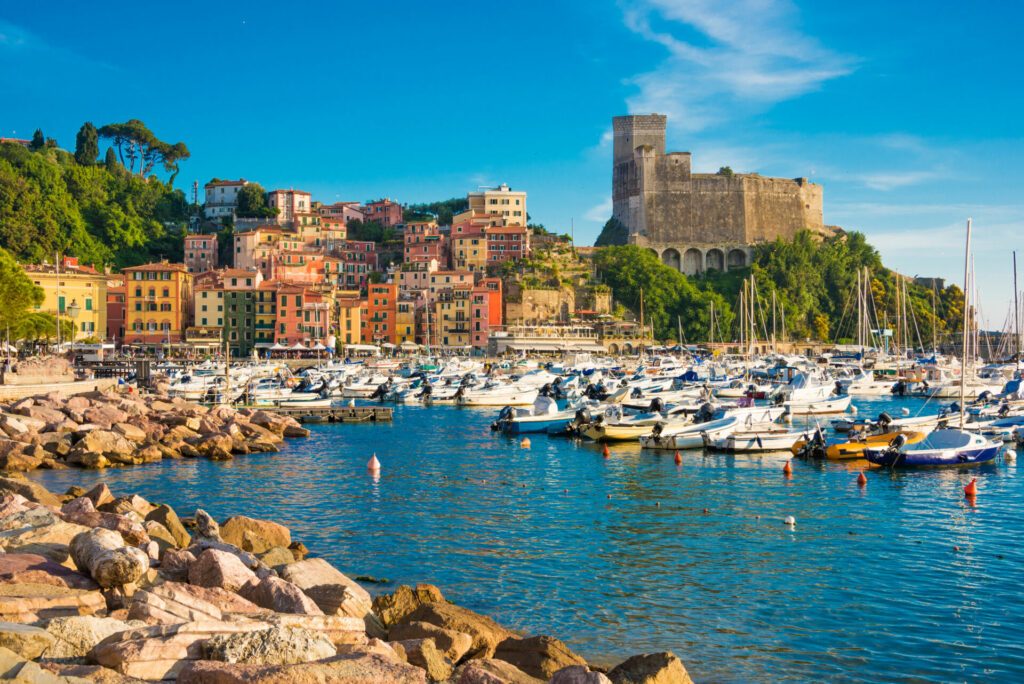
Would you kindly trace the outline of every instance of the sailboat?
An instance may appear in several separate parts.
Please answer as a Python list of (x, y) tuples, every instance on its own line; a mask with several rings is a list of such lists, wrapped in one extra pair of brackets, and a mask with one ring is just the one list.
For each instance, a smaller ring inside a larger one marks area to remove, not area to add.
[[(888, 467), (964, 467), (988, 462), (996, 458), (1002, 444), (961, 429), (948, 428), (934, 431), (918, 442), (913, 442), (904, 435), (897, 435), (888, 448), (875, 449), (869, 448), (864, 450), (865, 458), (873, 464)], [(965, 257), (965, 285), (964, 289), (963, 348), (961, 356), (961, 378), (965, 378), (970, 330), (970, 300), (971, 286), (970, 269), (971, 233), (972, 221), (968, 218)], [(960, 382), (960, 426), (964, 425), (965, 383)]]

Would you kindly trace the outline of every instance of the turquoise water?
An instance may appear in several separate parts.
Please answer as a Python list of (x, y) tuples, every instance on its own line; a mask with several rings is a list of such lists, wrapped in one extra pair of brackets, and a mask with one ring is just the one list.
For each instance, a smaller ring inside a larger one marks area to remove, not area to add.
[[(591, 660), (610, 664), (635, 652), (671, 649), (682, 658), (697, 681), (1024, 681), (1024, 590), (1024, 550), (1018, 540), (1024, 508), (1024, 481), (1015, 465), (1000, 463), (971, 471), (868, 472), (866, 489), (856, 486), (857, 470), (845, 464), (794, 462), (791, 480), (780, 473), (786, 455), (746, 456), (685, 452), (682, 466), (674, 465), (672, 452), (643, 451), (637, 446), (613, 446), (609, 460), (593, 445), (531, 435), (531, 449), (489, 431), (493, 410), (397, 407), (393, 425), (314, 425), (311, 439), (291, 441), (282, 454), (243, 456), (232, 462), (176, 461), (104, 472), (54, 471), (35, 475), (53, 490), (104, 479), (116, 493), (136, 492), (189, 514), (199, 505), (220, 519), (234, 513), (279, 520), (313, 551), (349, 574), (389, 578), (392, 584), (425, 581), (439, 585), (451, 600), (492, 616), (512, 628), (558, 636)], [(961, 487), (976, 475), (981, 489), (975, 508), (964, 502)], [(368, 474), (364, 465), (374, 451), (384, 465), (378, 480)], [(854, 400), (865, 416), (889, 404)], [(798, 520), (794, 530), (781, 523), (790, 514)], [(915, 413), (921, 403), (904, 400)]]

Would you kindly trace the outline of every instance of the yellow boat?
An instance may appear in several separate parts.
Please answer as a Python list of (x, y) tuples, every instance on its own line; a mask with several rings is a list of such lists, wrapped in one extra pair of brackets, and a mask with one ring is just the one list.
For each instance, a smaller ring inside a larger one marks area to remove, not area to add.
[[(863, 458), (864, 449), (885, 447), (900, 434), (904, 435), (907, 439), (907, 445), (922, 441), (928, 433), (916, 431), (892, 431), (846, 442), (828, 445), (825, 451), (825, 456), (831, 460), (846, 460)], [(793, 445), (792, 452), (795, 456), (807, 442), (801, 439)]]

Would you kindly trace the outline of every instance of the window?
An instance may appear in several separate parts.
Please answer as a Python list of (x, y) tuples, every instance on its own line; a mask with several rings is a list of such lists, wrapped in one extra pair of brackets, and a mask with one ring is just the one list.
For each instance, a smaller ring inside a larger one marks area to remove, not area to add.
[(93, 303), (91, 298), (86, 298), (85, 301), (85, 311), (89, 311), (93, 310)]
[(282, 334), (285, 333), (286, 329), (286, 327), (284, 323), (281, 323), (280, 326), (280, 331)]
[(167, 296), (168, 298), (170, 294), (168, 288), (163, 288), (162, 292), (162, 296), (166, 298)]
[(207, 324), (207, 318), (203, 317), (202, 319), (201, 317), (201, 325), (206, 326)]
[(141, 312), (142, 310), (142, 303), (140, 302), (135, 302), (135, 311)]

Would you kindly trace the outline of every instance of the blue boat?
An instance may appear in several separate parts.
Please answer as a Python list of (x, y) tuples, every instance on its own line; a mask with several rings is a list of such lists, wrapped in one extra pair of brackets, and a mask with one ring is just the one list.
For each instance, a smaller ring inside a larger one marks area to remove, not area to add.
[(932, 432), (922, 441), (910, 444), (903, 435), (899, 435), (888, 448), (880, 449), (865, 449), (864, 454), (866, 459), (873, 464), (893, 468), (937, 467), (966, 467), (982, 464), (996, 459), (1002, 443), (991, 441), (978, 435), (956, 429), (941, 429)]

